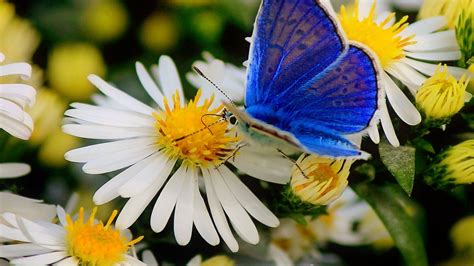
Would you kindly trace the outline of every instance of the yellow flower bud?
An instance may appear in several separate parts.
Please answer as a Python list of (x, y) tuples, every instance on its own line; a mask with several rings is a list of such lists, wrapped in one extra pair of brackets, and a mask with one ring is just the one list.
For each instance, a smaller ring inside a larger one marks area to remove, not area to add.
[(81, 20), (81, 27), (85, 34), (95, 40), (100, 41), (107, 41), (112, 40), (120, 36), (126, 29), (128, 22), (128, 16), (125, 8), (121, 2), (114, 0), (99, 0), (97, 1), (93, 1), (84, 9)]
[(467, 140), (448, 149), (439, 155), (437, 163), (433, 164), (428, 171), (426, 175), (426, 179), (428, 183), (441, 187), (448, 184), (469, 184), (474, 183), (474, 140)]
[(290, 182), (292, 192), (302, 201), (317, 205), (327, 205), (339, 197), (347, 186), (350, 167), (354, 160), (331, 159), (310, 155), (309, 156), (302, 154), (296, 163), (301, 169), (301, 170), (295, 165), (292, 171), (292, 176)]
[(453, 227), (451, 228), (450, 233), (450, 237), (456, 251), (460, 253), (468, 252), (474, 255), (474, 214), (463, 218), (455, 223)]
[(212, 257), (202, 262), (201, 266), (234, 266), (235, 264), (235, 262), (231, 259), (228, 257), (224, 255), (219, 255)]
[(179, 35), (179, 30), (174, 19), (170, 16), (166, 14), (160, 13), (154, 13), (147, 18), (144, 22), (141, 28), (139, 37), (144, 47), (150, 50), (158, 53), (167, 50), (171, 48), (177, 43)]
[(76, 137), (64, 133), (59, 129), (51, 134), (44, 142), (41, 146), (39, 152), (39, 160), (45, 165), (53, 167), (64, 167), (67, 163), (63, 155), (68, 151), (77, 148), (80, 144), (80, 140)]
[(468, 82), (463, 75), (459, 81), (458, 81), (449, 73), (446, 64), (444, 67), (438, 66), (433, 76), (427, 79), (417, 92), (416, 97), (416, 103), (419, 109), (424, 112), (426, 117), (431, 120), (436, 120), (448, 118), (457, 113), (464, 105), (466, 95), (466, 89)]
[(77, 101), (83, 101), (88, 99), (95, 90), (95, 88), (87, 79), (88, 74), (95, 74), (99, 76), (104, 76), (106, 72), (106, 67), (100, 50), (90, 44), (82, 43), (74, 43), (72, 44), (63, 44), (55, 48), (49, 56), (48, 69), (48, 75), (51, 87), (56, 90), (69, 99)]

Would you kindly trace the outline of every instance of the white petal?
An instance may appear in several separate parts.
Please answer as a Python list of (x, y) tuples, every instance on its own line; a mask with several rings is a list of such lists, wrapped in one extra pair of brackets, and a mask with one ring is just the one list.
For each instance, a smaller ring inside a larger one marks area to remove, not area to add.
[(449, 51), (445, 52), (406, 52), (407, 56), (412, 58), (430, 61), (452, 61), (457, 60), (461, 58), (461, 52), (459, 51)]
[(144, 115), (140, 113), (128, 111), (117, 110), (100, 107), (96, 107), (94, 108), (86, 108), (70, 109), (65, 112), (65, 116), (76, 118), (93, 123), (104, 125), (114, 126), (121, 127), (145, 127), (154, 128), (156, 121), (152, 116)]
[(142, 85), (153, 100), (159, 105), (162, 110), (164, 110), (164, 97), (161, 91), (157, 85), (143, 65), (142, 63), (138, 62), (136, 62), (136, 71), (140, 81)]
[(269, 259), (272, 259), (275, 263), (276, 266), (293, 266), (294, 264), (293, 262), (285, 252), (277, 246), (275, 244), (271, 243), (269, 246), (269, 250), (268, 251), (269, 255)]
[(3, 76), (16, 75), (20, 75), (22, 79), (26, 80), (30, 78), (32, 72), (32, 68), (30, 64), (21, 62), (16, 62), (18, 63), (13, 63), (0, 66), (0, 77)]
[(173, 94), (175, 94), (177, 90), (180, 94), (181, 100), (181, 104), (184, 104), (184, 96), (182, 87), (177, 69), (172, 59), (168, 56), (161, 56), (159, 60), (158, 68), (159, 74), (158, 79), (159, 77), (160, 84), (164, 94), (167, 99), (172, 99)]
[(277, 217), (259, 200), (241, 180), (224, 165), (222, 165), (218, 169), (227, 185), (235, 197), (246, 210), (256, 219), (262, 223), (268, 226), (272, 227), (276, 227), (279, 225), (279, 221)]
[(51, 252), (52, 250), (35, 244), (27, 243), (22, 244), (2, 245), (0, 245), (0, 257), (7, 258), (19, 257), (36, 255)]
[(63, 251), (59, 251), (57, 252), (53, 252), (34, 256), (16, 259), (10, 261), (11, 264), (18, 265), (22, 264), (23, 265), (42, 265), (51, 264), (56, 262), (66, 257), (69, 257), (67, 253)]
[(139, 147), (143, 147), (151, 145), (157, 142), (155, 137), (148, 137), (145, 138), (128, 139), (98, 144), (83, 147), (75, 149), (70, 151), (65, 154), (65, 159), (72, 162), (86, 162), (95, 160), (103, 157), (107, 157), (116, 153), (121, 152), (127, 151), (134, 148)]
[(23, 176), (29, 173), (31, 170), (30, 166), (26, 164), (22, 163), (0, 163), (0, 178), (13, 178)]
[(292, 162), (280, 156), (272, 156), (267, 154), (261, 153), (248, 149), (244, 147), (239, 151), (239, 155), (235, 156), (235, 160), (230, 160), (230, 164), (231, 163), (236, 166), (238, 170), (256, 178), (266, 181), (281, 184), (286, 184), (289, 180), (292, 166)]
[(0, 239), (6, 238), (5, 239), (18, 241), (25, 242), (29, 242), (29, 240), (21, 231), (21, 230), (15, 228), (9, 227), (3, 224), (0, 224)]
[(195, 255), (191, 260), (187, 262), (186, 266), (201, 266), (202, 262), (202, 256), (198, 254), (199, 255)]
[(241, 205), (236, 199), (225, 183), (222, 176), (217, 170), (213, 169), (209, 169), (210, 177), (218, 198), (223, 207), (225, 212), (229, 218), (235, 230), (241, 238), (248, 242), (252, 244), (257, 244), (259, 240), (258, 232), (253, 222), (247, 213)]
[(450, 48), (455, 49), (459, 49), (456, 38), (454, 30), (448, 30), (446, 31), (438, 32), (425, 35), (417, 36), (413, 39), (416, 43), (404, 47), (404, 50), (413, 52), (420, 51), (418, 52), (429, 51), (434, 51), (434, 50)]
[(161, 188), (175, 164), (174, 160), (168, 162), (168, 168), (162, 172), (158, 172), (161, 176), (150, 184), (139, 193), (131, 197), (127, 202), (117, 219), (116, 226), (120, 229), (124, 229), (130, 227), (138, 218), (151, 201)]
[[(431, 76), (434, 74), (436, 69), (437, 69), (438, 65), (434, 64), (426, 63), (407, 58), (405, 58), (401, 61), (411, 66), (422, 73)], [(449, 66), (448, 67), (448, 72), (455, 77), (455, 78), (459, 80), (463, 75), (470, 75), (468, 71), (465, 69), (457, 67)]]
[(372, 141), (376, 144), (378, 144), (380, 142), (380, 138), (377, 125), (372, 125), (367, 128), (368, 133)]
[(151, 226), (152, 230), (156, 232), (160, 232), (163, 230), (167, 223), (175, 206), (177, 199), (183, 185), (185, 178), (187, 178), (186, 173), (187, 168), (183, 164), (179, 168), (169, 180), (160, 194), (156, 202), (152, 212), (151, 221)]
[(114, 87), (99, 77), (95, 75), (89, 75), (88, 77), (89, 81), (95, 85), (100, 91), (111, 98), (115, 101), (130, 109), (135, 111), (146, 115), (150, 115), (156, 111), (154, 109), (141, 102), (130, 96), (124, 92)]
[(60, 261), (53, 265), (58, 266), (75, 266), (80, 265), (80, 261), (79, 261), (74, 257), (69, 257)]
[(24, 140), (28, 140), (30, 137), (33, 130), (31, 118), (29, 116), (25, 116), (23, 121), (19, 121), (10, 117), (10, 116), (0, 113), (0, 128), (3, 129), (10, 134), (15, 137)]
[(239, 248), (238, 244), (229, 227), (226, 216), (218, 199), (208, 171), (207, 169), (201, 169), (203, 174), (208, 202), (213, 220), (219, 233), (223, 239), (226, 244), (232, 252), (237, 252)]
[(219, 244), (220, 242), (219, 236), (212, 222), (211, 218), (205, 205), (205, 203), (199, 191), (199, 186), (195, 186), (194, 199), (194, 213), (193, 211), (194, 216), (193, 220), (196, 228), (199, 233), (209, 244), (214, 246)]
[(385, 135), (390, 143), (395, 147), (398, 147), (400, 144), (397, 137), (387, 109), (386, 104), (383, 104), (382, 108), (380, 110), (381, 122)]
[(59, 220), (61, 225), (64, 226), (68, 225), (67, 224), (66, 215), (67, 215), (65, 210), (59, 205), (57, 205), (57, 216)]
[(148, 165), (144, 166), (141, 171), (132, 178), (126, 182), (123, 186), (120, 187), (119, 192), (121, 196), (126, 198), (135, 196), (139, 194), (143, 191), (147, 189), (150, 185), (160, 179), (160, 187), (164, 183), (171, 171), (176, 161), (177, 160), (170, 160), (166, 154), (159, 152), (151, 156), (153, 157)]
[(422, 35), (430, 33), (440, 29), (446, 25), (447, 21), (445, 17), (443, 16), (436, 16), (438, 17), (433, 17), (425, 19), (420, 20), (410, 24), (405, 30), (400, 33), (401, 36), (406, 37), (413, 35), (413, 34), (418, 35)]
[(111, 140), (116, 139), (123, 139), (128, 138), (143, 137), (154, 136), (157, 134), (154, 128), (130, 128), (110, 126), (101, 125), (73, 124), (62, 125), (62, 129), (65, 133), (82, 138)]
[[(412, 84), (416, 85), (418, 87), (422, 85), (426, 80), (427, 78), (409, 65), (403, 62), (399, 62), (392, 64), (387, 70), (388, 74), (389, 73), (404, 83), (405, 85)], [(411, 91), (415, 96), (418, 88), (415, 89), (417, 90)]]
[(186, 176), (179, 196), (177, 199), (175, 212), (174, 217), (174, 231), (176, 240), (179, 245), (187, 245), (191, 238), (193, 226), (194, 206), (194, 197), (195, 189), (198, 184), (196, 168), (189, 167), (185, 174)]
[(93, 196), (93, 200), (95, 204), (100, 205), (106, 203), (115, 198), (119, 196), (118, 191), (120, 187), (137, 174), (151, 161), (152, 157), (151, 156), (133, 165), (119, 174), (114, 177), (97, 190)]
[(142, 261), (147, 264), (145, 265), (154, 266), (158, 266), (158, 262), (153, 254), (150, 250), (144, 250), (142, 253)]
[(388, 100), (389, 100), (392, 107), (400, 118), (406, 123), (410, 125), (415, 125), (421, 123), (421, 115), (415, 107), (400, 89), (386, 73), (382, 71), (382, 81), (385, 85), (384, 86)]
[(100, 174), (109, 172), (121, 169), (127, 167), (140, 161), (157, 151), (156, 147), (150, 146), (146, 146), (140, 147), (119, 153), (109, 155), (109, 156), (94, 160), (87, 163), (82, 168), (85, 173), (92, 174)]
[(132, 266), (146, 266), (148, 265), (142, 262), (136, 258), (133, 257), (129, 255), (125, 255), (125, 259), (126, 263), (127, 263)]
[(24, 218), (17, 216), (17, 221), (19, 228), (26, 237), (30, 239), (31, 242), (41, 245), (61, 246), (63, 244), (65, 231), (62, 227), (56, 228), (60, 226), (50, 223), (40, 223), (40, 221), (34, 222)]
[(23, 121), (25, 112), (24, 112), (22, 108), (16, 104), (8, 100), (1, 98), (0, 99), (0, 112), (11, 117), (12, 118), (19, 121)]
[(14, 102), (23, 107), (30, 106), (34, 103), (36, 94), (36, 90), (29, 85), (23, 84), (0, 84), (0, 98), (4, 98)]

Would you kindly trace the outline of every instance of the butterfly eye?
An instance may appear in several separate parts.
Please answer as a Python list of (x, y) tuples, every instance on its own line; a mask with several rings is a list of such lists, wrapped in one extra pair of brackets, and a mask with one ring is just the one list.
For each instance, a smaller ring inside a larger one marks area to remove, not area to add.
[(236, 117), (234, 116), (230, 116), (229, 119), (229, 123), (232, 125), (236, 125), (238, 121)]

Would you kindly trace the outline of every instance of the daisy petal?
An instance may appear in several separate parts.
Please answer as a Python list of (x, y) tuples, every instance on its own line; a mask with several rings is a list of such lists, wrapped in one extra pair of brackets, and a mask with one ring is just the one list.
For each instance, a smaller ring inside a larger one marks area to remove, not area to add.
[[(1, 245), (0, 246), (0, 257), (5, 258), (21, 257), (26, 256), (31, 256), (41, 254), (48, 252), (51, 252), (51, 249), (46, 248), (35, 244), (27, 243), (21, 243), (23, 244)], [(10, 230), (12, 229), (7, 229)]]
[(174, 94), (178, 91), (181, 98), (181, 104), (185, 103), (184, 102), (184, 96), (182, 87), (178, 72), (176, 67), (173, 61), (170, 57), (166, 56), (161, 56), (159, 60), (158, 68), (159, 74), (158, 79), (159, 77), (160, 84), (164, 94), (167, 99), (172, 99), (173, 94)]
[(406, 52), (406, 55), (409, 57), (423, 60), (432, 61), (452, 61), (457, 60), (461, 58), (461, 52), (459, 51), (448, 51), (446, 52)]
[(405, 46), (404, 49), (407, 51), (416, 52), (431, 51), (450, 48), (459, 50), (454, 30), (448, 30), (446, 31), (438, 32), (425, 35), (417, 36), (413, 39), (416, 43)]
[(141, 62), (136, 62), (136, 71), (139, 79), (142, 85), (147, 92), (154, 101), (159, 105), (162, 110), (164, 110), (164, 105), (163, 103), (164, 97), (161, 91), (146, 69)]
[(214, 222), (219, 233), (226, 244), (232, 252), (237, 252), (239, 248), (238, 244), (235, 238), (232, 233), (227, 221), (227, 219), (220, 203), (218, 199), (213, 185), (211, 180), (209, 171), (205, 168), (201, 168), (203, 175), (205, 183), (206, 192), (210, 209), (211, 214)]
[(54, 263), (66, 257), (69, 257), (67, 253), (63, 251), (59, 251), (57, 252), (53, 252), (39, 255), (22, 258), (11, 260), (10, 263), (14, 265), (22, 265), (20, 264), (27, 265), (45, 265)]
[(175, 212), (174, 217), (174, 231), (176, 240), (179, 245), (187, 245), (191, 238), (193, 226), (194, 196), (195, 191), (195, 187), (197, 187), (197, 173), (195, 168), (189, 167), (186, 172), (186, 177), (183, 184), (180, 194), (177, 200)]
[(233, 226), (233, 227), (241, 238), (248, 242), (252, 244), (258, 244), (259, 238), (258, 232), (253, 222), (247, 213), (241, 205), (236, 199), (228, 187), (225, 183), (222, 176), (219, 171), (213, 169), (209, 169), (210, 177), (218, 198), (221, 203)]
[(279, 225), (279, 221), (277, 217), (254, 195), (247, 186), (245, 186), (241, 180), (224, 165), (219, 167), (219, 171), (222, 175), (224, 180), (234, 195), (243, 207), (256, 219), (262, 223), (268, 226), (272, 227), (276, 227)]
[(194, 199), (194, 213), (193, 211), (194, 216), (193, 218), (195, 226), (200, 235), (211, 245), (215, 246), (219, 244), (220, 242), (219, 236), (212, 222), (211, 218), (205, 205), (205, 203), (199, 191), (199, 186), (195, 186)]
[(68, 124), (62, 126), (63, 132), (77, 137), (92, 139), (102, 139), (107, 140), (120, 139), (140, 137), (147, 137), (156, 135), (155, 129), (151, 128), (132, 128), (98, 125), (76, 124)]
[(187, 167), (182, 164), (170, 179), (161, 192), (156, 202), (152, 212), (151, 221), (151, 227), (154, 232), (160, 232), (163, 230), (167, 223), (175, 206), (179, 194), (180, 194), (184, 181), (187, 177), (186, 175)]
[(58, 266), (75, 266), (80, 265), (80, 261), (79, 261), (74, 257), (69, 257), (60, 261), (53, 265)]
[(387, 97), (392, 107), (400, 118), (406, 123), (410, 125), (415, 125), (421, 123), (421, 115), (415, 107), (400, 89), (386, 73), (382, 71), (382, 80), (385, 84), (385, 89)]
[(441, 29), (443, 27), (447, 24), (447, 20), (442, 16), (436, 16), (438, 17), (433, 17), (425, 19), (420, 20), (410, 24), (407, 28), (400, 33), (401, 36), (406, 37), (413, 35), (422, 35), (434, 32), (437, 30)]
[(380, 116), (382, 127), (384, 131), (385, 135), (392, 146), (397, 147), (400, 145), (394, 129), (385, 103), (380, 110)]

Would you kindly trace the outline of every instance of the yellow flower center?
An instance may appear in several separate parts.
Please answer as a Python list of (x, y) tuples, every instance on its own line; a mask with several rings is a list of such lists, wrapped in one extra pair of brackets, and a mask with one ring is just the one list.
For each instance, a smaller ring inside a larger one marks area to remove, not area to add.
[(166, 98), (164, 102), (165, 108), (164, 112), (154, 114), (156, 121), (156, 127), (161, 136), (158, 140), (158, 144), (166, 150), (170, 155), (178, 158), (186, 162), (201, 166), (205, 166), (209, 164), (217, 164), (227, 159), (232, 154), (235, 145), (239, 139), (232, 136), (227, 124), (219, 113), (223, 110), (223, 105), (213, 109), (211, 107), (214, 98), (213, 96), (200, 105), (198, 103), (201, 96), (201, 90), (199, 90), (194, 99), (190, 101), (187, 105), (181, 107), (179, 94), (173, 95), (173, 110), (169, 105)]
[(96, 206), (93, 210), (88, 220), (84, 223), (84, 208), (80, 209), (78, 219), (74, 222), (69, 214), (66, 217), (67, 222), (66, 229), (66, 235), (67, 251), (69, 255), (76, 258), (80, 261), (80, 265), (91, 265), (104, 266), (113, 265), (124, 260), (124, 256), (128, 250), (130, 246), (142, 240), (143, 236), (137, 238), (131, 241), (127, 241), (125, 237), (121, 235), (120, 231), (110, 227), (117, 214), (116, 209), (111, 215), (105, 226), (102, 222), (95, 224), (94, 219), (97, 210)]
[(449, 117), (455, 114), (464, 106), (465, 93), (469, 80), (466, 81), (464, 76), (458, 81), (451, 75), (450, 75), (446, 66), (445, 65), (443, 70), (439, 65), (433, 76), (426, 80), (425, 82), (417, 92), (416, 99), (417, 106), (423, 111), (428, 118), (435, 119), (441, 119)]
[(386, 19), (377, 24), (375, 21), (375, 3), (372, 5), (368, 16), (360, 20), (359, 19), (358, 1), (355, 2), (355, 7), (350, 10), (343, 5), (341, 7), (339, 16), (340, 22), (347, 36), (351, 40), (364, 44), (376, 54), (383, 68), (385, 68), (395, 61), (404, 58), (405, 55), (402, 47), (415, 43), (412, 39), (415, 36), (403, 37), (399, 35), (408, 25), (407, 20), (409, 16), (404, 16), (401, 20), (391, 26), (388, 26), (389, 22), (395, 17), (395, 13), (391, 13)]
[(340, 195), (347, 185), (347, 179), (352, 160), (333, 160), (311, 155), (306, 157), (303, 155), (298, 159), (297, 163), (303, 171), (304, 175), (300, 170), (294, 167), (290, 183), (293, 193), (298, 196), (301, 200), (317, 205), (326, 205), (336, 199)]

